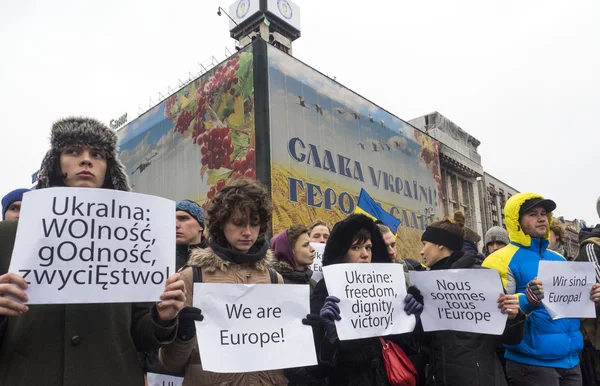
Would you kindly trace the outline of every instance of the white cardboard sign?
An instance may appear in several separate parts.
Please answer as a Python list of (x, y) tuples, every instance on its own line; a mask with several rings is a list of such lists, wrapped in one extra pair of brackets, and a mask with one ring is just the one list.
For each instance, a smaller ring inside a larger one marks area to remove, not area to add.
[(486, 269), (449, 269), (451, 270), (428, 271), (419, 272), (410, 270), (410, 277), (412, 284), (418, 288), (424, 298), (424, 310), (420, 317), (424, 331), (450, 330), (497, 335), (502, 335), (508, 317), (499, 310), (497, 301), (500, 296), (504, 294), (502, 283), (498, 271)]
[(544, 292), (544, 297), (542, 303), (550, 315), (553, 319), (570, 318), (595, 318), (596, 314), (594, 302), (590, 298), (591, 289), (595, 282), (595, 270), (593, 262), (542, 261), (539, 261), (538, 278), (542, 283)]
[(184, 377), (180, 377), (162, 374), (152, 373), (147, 373), (147, 386), (183, 386)]
[(317, 243), (311, 242), (310, 244), (315, 251), (315, 255), (313, 263), (310, 267), (313, 273), (312, 278), (314, 280), (317, 282), (323, 279), (322, 264), (322, 258), (324, 251), (325, 247), (325, 243)]
[(175, 202), (160, 197), (105, 189), (77, 188), (49, 188), (25, 193), (9, 271), (21, 275), (29, 284), (27, 291), (30, 304), (116, 303), (128, 302), (158, 302), (168, 276), (175, 272)]
[(356, 263), (352, 264), (338, 264), (327, 266), (323, 268), (324, 277), (329, 295), (338, 297), (340, 301), (339, 305), (342, 319), (336, 322), (337, 333), (340, 340), (347, 340), (404, 333), (413, 331), (416, 323), (414, 315), (407, 315), (404, 310), (406, 293), (406, 287), (403, 266), (399, 264), (371, 263), (373, 264)]
[(312, 328), (301, 323), (309, 312), (309, 285), (243, 284), (198, 283), (194, 285), (194, 307), (200, 308), (205, 317), (202, 322), (196, 322), (197, 337), (203, 370), (220, 373), (235, 373), (259, 371), (316, 365), (317, 361)]

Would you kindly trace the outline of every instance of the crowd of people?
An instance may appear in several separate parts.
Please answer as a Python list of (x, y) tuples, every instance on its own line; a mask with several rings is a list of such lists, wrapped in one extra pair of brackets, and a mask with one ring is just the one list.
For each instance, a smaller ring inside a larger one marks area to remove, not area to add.
[[(471, 386), (534, 385), (554, 386), (597, 385), (600, 366), (600, 319), (552, 318), (543, 305), (544, 285), (538, 278), (539, 261), (566, 261), (564, 229), (552, 222), (556, 203), (532, 192), (513, 195), (505, 206), (505, 227), (494, 226), (484, 234), (482, 252), (478, 246), (482, 238), (467, 226), (463, 212), (431, 223), (422, 234), (422, 252), (413, 258), (398, 257), (395, 231), (363, 214), (353, 214), (331, 226), (320, 219), (312, 224), (294, 224), (269, 239), (272, 205), (268, 191), (259, 183), (241, 179), (223, 187), (210, 201), (205, 210), (193, 200), (182, 200), (176, 204), (176, 272), (167, 279), (160, 301), (154, 304), (127, 303), (111, 304), (28, 305), (27, 282), (15, 272), (8, 272), (25, 188), (12, 191), (2, 198), (2, 221), (0, 225), (0, 385), (143, 385), (146, 373), (161, 373), (183, 377), (183, 385), (398, 385), (398, 380), (392, 379), (383, 354), (389, 343), (399, 347), (410, 361), (413, 385)], [(239, 373), (215, 373), (203, 369), (194, 323), (210, 317), (194, 306), (194, 283), (289, 284), (310, 286), (310, 312), (301, 323), (312, 327), (318, 364), (307, 367)], [(340, 341), (335, 323), (343, 319), (339, 298), (329, 294), (326, 279), (314, 280), (311, 268), (316, 254), (312, 242), (325, 244), (321, 265), (360, 263), (401, 264), (405, 273), (407, 294), (396, 305), (417, 319), (416, 328), (410, 333)], [(420, 317), (426, 303), (418, 287), (410, 282), (409, 271), (438, 271), (454, 269), (497, 270), (505, 291), (497, 297), (497, 307), (508, 317), (501, 335), (448, 331), (424, 332)], [(98, 120), (87, 118), (66, 118), (52, 125), (51, 146), (42, 163), (36, 189), (55, 187), (83, 187), (131, 191), (124, 168), (117, 156), (117, 136)], [(595, 262), (597, 284), (600, 280), (600, 225), (580, 232), (580, 253), (573, 260)], [(600, 305), (600, 284), (593, 285), (589, 297)]]

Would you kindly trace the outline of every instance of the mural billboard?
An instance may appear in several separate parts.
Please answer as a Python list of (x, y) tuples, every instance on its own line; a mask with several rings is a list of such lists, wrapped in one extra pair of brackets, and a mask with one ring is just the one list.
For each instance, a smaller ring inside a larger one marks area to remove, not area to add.
[(318, 219), (326, 221), (331, 225), (354, 212), (359, 191), (362, 187), (386, 210), (402, 221), (398, 231), (398, 257), (418, 258), (421, 247), (420, 237), (426, 226), (442, 216), (440, 191), (442, 187), (439, 159), (439, 142), (322, 74), (273, 47), (268, 46), (268, 72), (271, 149), (271, 186), (274, 206), (273, 227), (274, 235), (293, 224), (300, 223), (308, 225)]
[(243, 176), (252, 179), (256, 178), (254, 114), (254, 72), (252, 46), (231, 57), (119, 130), (120, 158), (125, 165), (134, 191), (169, 198), (174, 200), (189, 199), (203, 203), (231, 180)]

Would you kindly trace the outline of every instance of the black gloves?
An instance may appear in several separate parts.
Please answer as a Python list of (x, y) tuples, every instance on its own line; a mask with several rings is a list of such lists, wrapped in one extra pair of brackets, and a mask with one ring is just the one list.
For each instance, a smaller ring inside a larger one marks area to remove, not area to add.
[(179, 321), (177, 333), (177, 337), (183, 341), (187, 341), (195, 337), (196, 333), (195, 325), (195, 321), (202, 321), (204, 318), (202, 314), (200, 309), (192, 307), (185, 307), (180, 311), (178, 315)]

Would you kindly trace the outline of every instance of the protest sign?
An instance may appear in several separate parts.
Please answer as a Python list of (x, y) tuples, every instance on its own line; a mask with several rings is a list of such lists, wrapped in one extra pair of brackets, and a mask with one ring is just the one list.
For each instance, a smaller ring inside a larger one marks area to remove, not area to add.
[(340, 301), (339, 305), (342, 319), (336, 322), (337, 333), (340, 340), (347, 340), (404, 333), (413, 331), (416, 323), (414, 315), (407, 315), (404, 310), (406, 293), (406, 287), (403, 266), (398, 264), (371, 263), (373, 264), (356, 263), (354, 264), (337, 264), (323, 267), (324, 277), (329, 295), (338, 297)]
[(180, 377), (162, 374), (152, 373), (148, 372), (147, 375), (147, 386), (182, 386), (184, 378)]
[(311, 278), (317, 282), (322, 280), (323, 276), (322, 267), (322, 258), (325, 247), (325, 244), (321, 243), (317, 243), (311, 242), (310, 244), (315, 251), (315, 254), (313, 264), (309, 268), (312, 270), (313, 274)]
[(196, 322), (197, 337), (203, 370), (221, 373), (233, 373), (259, 371), (306, 366), (317, 364), (312, 328), (301, 323), (309, 311), (309, 285), (292, 285), (256, 284), (250, 285), (240, 284), (196, 283), (194, 287), (194, 307), (200, 308), (205, 316), (203, 322)]
[(413, 285), (419, 289), (424, 299), (424, 310), (420, 317), (425, 331), (450, 330), (497, 335), (501, 335), (504, 331), (507, 318), (498, 308), (497, 300), (504, 292), (500, 277), (497, 271), (485, 269), (453, 269), (449, 270), (426, 271), (420, 272), (410, 270), (410, 279)]
[(29, 284), (27, 291), (30, 304), (116, 303), (127, 302), (149, 302), (158, 301), (168, 276), (174, 272), (175, 254), (175, 203), (164, 198), (106, 189), (70, 188), (50, 188), (29, 192), (25, 194), (9, 271), (21, 275)]
[(543, 305), (553, 319), (570, 318), (595, 318), (596, 314), (594, 302), (590, 298), (591, 289), (595, 282), (595, 268), (593, 262), (542, 261), (540, 261), (539, 265), (537, 278), (542, 282), (544, 293)]

